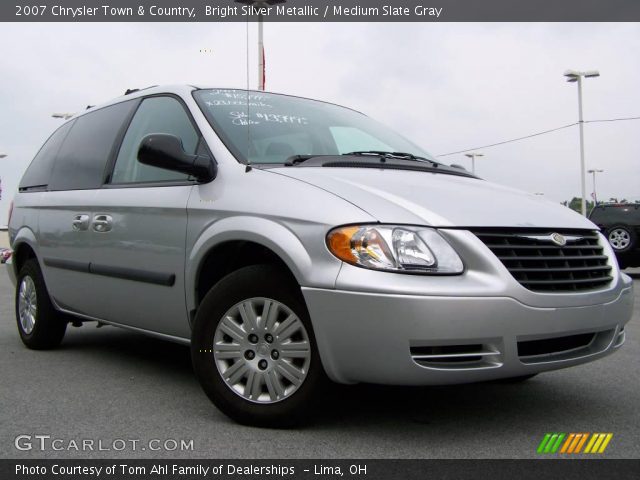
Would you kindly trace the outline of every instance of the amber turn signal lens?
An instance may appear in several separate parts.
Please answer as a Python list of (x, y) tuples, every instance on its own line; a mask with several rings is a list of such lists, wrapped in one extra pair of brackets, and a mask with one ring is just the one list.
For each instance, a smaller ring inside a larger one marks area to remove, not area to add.
[(351, 242), (354, 235), (361, 227), (344, 227), (332, 231), (328, 237), (328, 246), (330, 250), (335, 256), (344, 261), (352, 264), (357, 263), (357, 259), (353, 254)]

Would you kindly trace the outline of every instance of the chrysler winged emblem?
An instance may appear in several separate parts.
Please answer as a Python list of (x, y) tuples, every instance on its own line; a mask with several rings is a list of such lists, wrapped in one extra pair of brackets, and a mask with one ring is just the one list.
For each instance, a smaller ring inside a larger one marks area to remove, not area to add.
[(552, 242), (561, 247), (565, 246), (567, 243), (567, 239), (562, 235), (558, 233), (552, 233), (550, 236)]

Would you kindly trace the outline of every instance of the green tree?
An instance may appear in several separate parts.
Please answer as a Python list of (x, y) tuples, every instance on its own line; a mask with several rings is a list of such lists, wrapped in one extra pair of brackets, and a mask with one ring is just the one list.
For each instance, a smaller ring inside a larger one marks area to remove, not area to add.
[[(563, 202), (563, 205), (567, 206), (573, 210), (579, 213), (581, 213), (581, 198), (577, 197), (573, 197), (570, 201), (567, 201)], [(591, 211), (594, 205), (592, 201), (587, 200), (586, 203), (586, 208), (587, 212)]]

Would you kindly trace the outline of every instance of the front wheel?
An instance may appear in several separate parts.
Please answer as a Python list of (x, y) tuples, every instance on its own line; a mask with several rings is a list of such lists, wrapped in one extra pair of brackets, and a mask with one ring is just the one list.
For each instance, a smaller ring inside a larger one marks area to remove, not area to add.
[(52, 349), (60, 344), (66, 331), (67, 323), (53, 306), (48, 293), (40, 267), (35, 259), (29, 259), (21, 268), (18, 276), (15, 300), (16, 319), (19, 332), (22, 341), (29, 349)]
[(207, 293), (197, 313), (192, 334), (191, 351), (195, 372), (206, 394), (223, 413), (240, 423), (268, 427), (288, 427), (299, 423), (309, 415), (325, 379), (308, 313), (298, 285), (274, 266), (261, 265), (243, 268), (225, 277)]

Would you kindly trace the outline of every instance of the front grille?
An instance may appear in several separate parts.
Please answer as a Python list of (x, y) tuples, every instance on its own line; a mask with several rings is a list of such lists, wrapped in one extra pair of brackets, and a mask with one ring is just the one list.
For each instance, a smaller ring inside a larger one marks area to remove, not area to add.
[(611, 268), (608, 264), (608, 258), (604, 253), (596, 232), (585, 230), (561, 230), (556, 232), (568, 237), (580, 237), (579, 239), (567, 242), (566, 246), (559, 246), (544, 237), (556, 233), (552, 230), (532, 229), (480, 229), (473, 232), (501, 261), (517, 281), (529, 290), (544, 292), (582, 291), (600, 288), (612, 282)]

